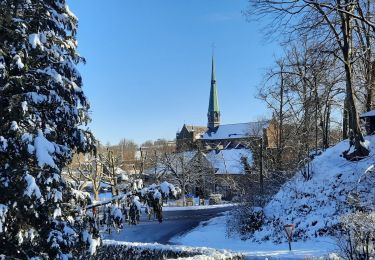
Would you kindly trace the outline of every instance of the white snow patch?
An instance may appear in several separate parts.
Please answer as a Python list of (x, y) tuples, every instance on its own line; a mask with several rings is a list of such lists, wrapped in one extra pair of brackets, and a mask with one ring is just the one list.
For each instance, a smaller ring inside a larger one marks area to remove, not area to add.
[(53, 155), (55, 151), (55, 147), (54, 144), (47, 140), (43, 134), (42, 129), (41, 131), (39, 128), (37, 137), (35, 138), (34, 145), (36, 153), (37, 160), (38, 162), (38, 166), (42, 168), (46, 165), (57, 169), (57, 167), (55, 163), (52, 155)]
[(15, 61), (18, 68), (19, 69), (23, 69), (25, 65), (23, 63), (20, 56), (19, 55), (15, 55), (14, 58)]
[(10, 128), (12, 131), (16, 131), (20, 128), (19, 127), (16, 121), (12, 121), (11, 124)]
[(0, 204), (0, 232), (1, 234), (3, 232), (7, 230), (4, 230), (3, 225), (5, 222), (5, 217), (8, 210), (8, 207), (6, 205), (2, 204)]
[(6, 151), (8, 147), (8, 144), (7, 139), (6, 139), (2, 136), (0, 136), (0, 151)]
[(96, 251), (100, 244), (100, 238), (94, 239), (91, 234), (90, 234), (86, 231), (84, 231), (82, 235), (83, 235), (83, 240), (87, 242), (89, 245), (89, 252), (91, 255), (95, 254)]
[(23, 101), (22, 103), (21, 101), (21, 106), (24, 113), (28, 111), (28, 105), (27, 101)]
[(28, 174), (26, 174), (25, 177), (25, 179), (27, 183), (27, 187), (24, 193), (24, 194), (29, 196), (30, 197), (33, 195), (31, 194), (35, 194), (36, 197), (39, 198), (41, 197), (41, 193), (39, 188), (35, 181), (35, 178), (32, 176)]
[(29, 37), (29, 42), (33, 49), (34, 47), (34, 50), (37, 46), (41, 46), (42, 48), (42, 44), (40, 39), (40, 35), (35, 33), (34, 34), (30, 34)]
[(55, 209), (53, 214), (53, 218), (55, 219), (60, 216), (62, 215), (61, 208), (59, 207)]

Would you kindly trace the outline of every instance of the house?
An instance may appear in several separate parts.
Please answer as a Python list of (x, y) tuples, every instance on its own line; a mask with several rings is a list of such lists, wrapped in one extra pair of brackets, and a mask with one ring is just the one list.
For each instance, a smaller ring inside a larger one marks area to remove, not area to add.
[(360, 118), (362, 122), (362, 126), (363, 126), (365, 131), (367, 135), (371, 135), (375, 133), (375, 110), (370, 110), (372, 111), (369, 111), (360, 115)]
[(239, 192), (233, 182), (240, 182), (245, 175), (251, 174), (254, 167), (254, 160), (252, 152), (246, 148), (238, 149), (234, 149), (213, 150), (204, 152), (199, 150), (177, 152), (168, 155), (157, 163), (156, 167), (148, 169), (144, 172), (152, 182), (160, 182), (166, 180), (178, 186), (185, 185), (186, 192), (199, 196), (207, 197), (213, 193), (221, 193), (225, 199), (230, 199)]

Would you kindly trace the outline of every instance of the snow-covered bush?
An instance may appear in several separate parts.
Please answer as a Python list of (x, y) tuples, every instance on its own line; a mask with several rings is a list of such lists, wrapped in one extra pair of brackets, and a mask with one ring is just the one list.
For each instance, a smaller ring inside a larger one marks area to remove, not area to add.
[(203, 247), (202, 248), (182, 246), (168, 245), (141, 243), (122, 242), (105, 240), (103, 246), (98, 251), (93, 259), (101, 260), (116, 259), (126, 260), (143, 259), (151, 260), (170, 259), (194, 259), (217, 260), (239, 260), (245, 258), (240, 254), (231, 252), (224, 250), (220, 250)]
[(358, 259), (362, 259), (367, 260), (375, 258), (375, 213), (371, 212), (359, 212), (348, 214), (341, 217), (341, 229), (337, 236), (337, 241), (341, 252), (341, 256), (345, 259), (353, 260)]
[(231, 212), (231, 216), (227, 220), (227, 235), (229, 236), (238, 234), (243, 239), (247, 239), (252, 234), (256, 231), (260, 229), (264, 222), (264, 214), (262, 208), (258, 207), (248, 206), (250, 205), (243, 205), (239, 207)]
[(92, 150), (94, 141), (91, 133), (81, 126), (89, 121), (88, 113), (89, 105), (82, 90), (82, 79), (75, 65), (84, 60), (76, 52), (77, 43), (76, 39), (77, 19), (70, 11), (64, 0), (37, 1), (23, 0), (0, 0), (0, 113), (1, 117), (0, 134), (0, 253), (10, 258), (29, 259), (36, 257), (55, 259), (65, 259), (94, 252), (99, 239), (92, 234), (97, 234), (91, 227), (92, 217), (85, 214), (85, 206), (90, 203), (90, 198), (84, 193), (75, 191), (61, 176), (61, 169), (71, 161), (73, 152), (87, 152)]

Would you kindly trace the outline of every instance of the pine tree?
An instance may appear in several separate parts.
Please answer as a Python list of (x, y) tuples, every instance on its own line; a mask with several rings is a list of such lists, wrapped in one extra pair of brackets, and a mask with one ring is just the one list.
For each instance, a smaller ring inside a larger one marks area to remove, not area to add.
[(61, 169), (71, 161), (73, 152), (87, 152), (93, 149), (94, 140), (91, 133), (81, 126), (89, 121), (88, 113), (89, 105), (82, 91), (82, 79), (76, 68), (77, 64), (84, 61), (76, 51), (77, 43), (76, 39), (77, 19), (70, 11), (64, 0), (0, 0), (0, 255), (24, 259), (38, 256), (44, 259), (65, 259), (85, 255), (88, 250), (94, 251), (93, 242), (97, 242), (90, 226), (91, 217), (85, 214), (84, 208), (89, 202), (90, 198), (74, 190), (61, 176)]

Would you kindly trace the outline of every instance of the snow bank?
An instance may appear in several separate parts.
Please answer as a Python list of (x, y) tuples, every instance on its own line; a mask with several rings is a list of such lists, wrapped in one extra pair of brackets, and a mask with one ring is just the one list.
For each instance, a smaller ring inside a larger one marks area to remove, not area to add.
[(266, 220), (262, 228), (254, 234), (253, 239), (260, 241), (272, 240), (278, 242), (285, 241), (283, 225), (288, 224), (295, 224), (295, 240), (309, 239), (324, 236), (331, 235), (334, 228), (339, 222), (339, 217), (352, 211), (351, 205), (352, 196), (358, 196), (357, 201), (362, 201), (361, 206), (374, 210), (375, 200), (375, 189), (373, 176), (373, 172), (366, 170), (373, 166), (375, 153), (375, 136), (370, 136), (366, 138), (371, 151), (370, 156), (358, 162), (350, 162), (341, 157), (341, 153), (349, 147), (348, 141), (343, 141), (333, 147), (328, 149), (321, 155), (316, 157), (312, 162), (312, 168), (313, 172), (311, 180), (306, 181), (300, 173), (297, 173), (290, 181), (285, 184), (272, 200), (264, 209)]
[(228, 216), (226, 213), (225, 215), (214, 218), (208, 221), (202, 222), (199, 226), (183, 236), (178, 236), (171, 239), (170, 242), (177, 244), (181, 244), (191, 246), (203, 246), (220, 249), (225, 249), (240, 253), (252, 259), (302, 259), (320, 257), (327, 259), (330, 253), (336, 250), (336, 247), (334, 243), (331, 239), (321, 238), (307, 242), (298, 242), (292, 243), (292, 252), (289, 251), (288, 247), (288, 243), (275, 244), (271, 242), (266, 242), (260, 243), (242, 240), (238, 237), (228, 237), (226, 234), (226, 224)]

